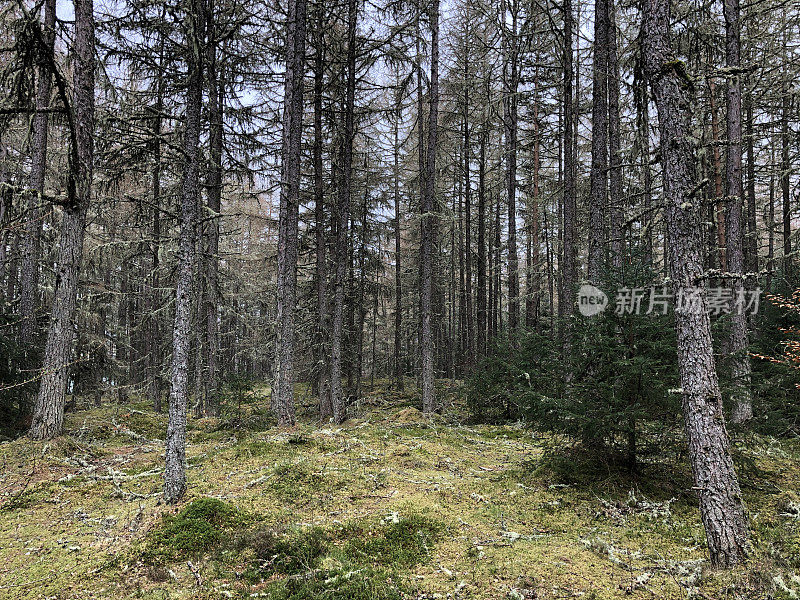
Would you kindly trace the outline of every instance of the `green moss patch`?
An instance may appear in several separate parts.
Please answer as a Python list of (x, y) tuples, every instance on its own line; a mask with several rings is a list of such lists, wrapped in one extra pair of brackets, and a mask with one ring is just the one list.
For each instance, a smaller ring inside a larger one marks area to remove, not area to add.
[(203, 497), (193, 501), (176, 515), (165, 515), (160, 526), (148, 533), (142, 558), (148, 563), (156, 564), (199, 555), (211, 552), (219, 547), (225, 532), (244, 525), (247, 521), (246, 516), (229, 504), (215, 498)]

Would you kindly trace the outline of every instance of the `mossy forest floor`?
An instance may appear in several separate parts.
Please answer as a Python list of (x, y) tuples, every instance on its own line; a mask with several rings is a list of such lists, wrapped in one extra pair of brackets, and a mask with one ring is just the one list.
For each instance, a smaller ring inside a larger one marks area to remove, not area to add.
[(520, 426), (466, 425), (457, 400), (441, 415), (426, 419), (415, 410), (416, 399), (379, 384), (351, 412), (353, 417), (341, 427), (315, 422), (308, 392), (300, 389), (300, 422), (295, 431), (277, 431), (267, 410), (268, 390), (256, 387), (229, 401), (239, 406), (220, 419), (190, 419), (187, 499), (177, 507), (160, 504), (166, 416), (154, 413), (146, 403), (110, 404), (68, 413), (64, 436), (45, 444), (23, 438), (0, 444), (0, 598), (31, 599), (147, 598), (291, 598), (295, 599), (484, 598), (797, 598), (800, 591), (800, 441), (749, 436), (736, 441), (736, 460), (750, 516), (753, 545), (750, 563), (731, 572), (712, 571), (708, 563), (704, 537), (680, 437), (662, 441), (663, 453), (646, 459), (637, 478), (599, 459), (587, 459), (565, 440), (533, 433)]

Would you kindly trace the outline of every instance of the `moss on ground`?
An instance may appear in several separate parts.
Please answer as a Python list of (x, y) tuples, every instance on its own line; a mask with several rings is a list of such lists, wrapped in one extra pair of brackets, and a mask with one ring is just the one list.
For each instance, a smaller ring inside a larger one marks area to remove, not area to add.
[(318, 423), (308, 390), (297, 387), (299, 425), (293, 432), (276, 431), (267, 412), (268, 390), (259, 387), (237, 390), (219, 419), (189, 419), (188, 501), (175, 509), (158, 503), (163, 479), (163, 446), (158, 442), (167, 421), (143, 403), (104, 406), (67, 414), (65, 436), (46, 444), (23, 439), (0, 444), (0, 597), (27, 599), (196, 598), (410, 598), (624, 598), (790, 598), (800, 590), (800, 441), (748, 436), (736, 441), (736, 459), (749, 512), (754, 552), (748, 565), (727, 572), (711, 570), (680, 434), (662, 440), (663, 453), (641, 464), (639, 475), (631, 476), (612, 461), (582, 454), (560, 438), (532, 434), (520, 426), (466, 426), (458, 423), (457, 397), (443, 415), (430, 419), (403, 411), (419, 407), (418, 397), (402, 394), (380, 381), (341, 427)]

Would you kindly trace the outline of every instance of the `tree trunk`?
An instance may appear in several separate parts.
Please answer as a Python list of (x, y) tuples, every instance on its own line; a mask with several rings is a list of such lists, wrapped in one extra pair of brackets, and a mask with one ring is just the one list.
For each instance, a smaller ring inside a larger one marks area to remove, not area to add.
[(219, 252), (220, 218), (222, 187), (222, 162), (224, 143), (224, 83), (221, 76), (217, 54), (217, 29), (214, 18), (214, 1), (209, 0), (207, 15), (208, 22), (207, 27), (208, 37), (206, 53), (208, 92), (209, 146), (209, 156), (210, 162), (206, 180), (208, 220), (205, 226), (206, 241), (205, 274), (206, 287), (205, 306), (206, 352), (205, 356), (207, 377), (204, 382), (204, 397), (206, 409), (218, 413), (219, 347), (219, 330), (218, 319), (221, 296), (219, 278)]
[[(699, 492), (701, 518), (705, 528), (712, 566), (730, 567), (744, 560), (748, 545), (747, 523), (740, 489), (730, 453), (730, 446), (722, 412), (722, 402), (714, 361), (710, 321), (702, 295), (698, 307), (676, 306), (675, 313), (683, 410), (695, 487)], [(666, 226), (669, 237), (669, 262), (675, 297), (679, 298), (697, 288), (703, 280), (702, 252), (699, 234), (700, 211), (694, 172), (695, 156), (689, 137), (691, 118), (688, 109), (692, 84), (680, 61), (674, 60), (670, 38), (670, 0), (646, 0), (643, 19), (646, 70), (656, 99), (661, 139)]]
[(72, 122), (68, 202), (63, 211), (55, 291), (43, 362), (41, 382), (29, 436), (34, 439), (50, 439), (61, 432), (74, 333), (74, 321), (82, 255), (86, 212), (91, 199), (94, 125), (94, 52), (95, 48), (93, 6), (93, 0), (75, 0), (75, 24), (73, 48), (73, 66), (74, 88), (72, 104)]
[(395, 380), (399, 390), (404, 392), (404, 378), (401, 355), (402, 349), (402, 281), (401, 244), (400, 188), (399, 148), (399, 127), (402, 116), (402, 103), (398, 101), (394, 125), (394, 208), (395, 226), (394, 230), (395, 238), (395, 300), (394, 343), (394, 354)]
[[(32, 130), (33, 146), (29, 183), (30, 193), (25, 229), (21, 270), (19, 307), (20, 317), (20, 342), (27, 353), (34, 340), (36, 332), (36, 313), (38, 301), (39, 265), (43, 213), (42, 206), (47, 160), (48, 128), (48, 109), (50, 104), (51, 90), (51, 74), (49, 62), (53, 60), (53, 52), (55, 36), (56, 0), (45, 0), (44, 5), (43, 41), (47, 47), (40, 50), (45, 55), (37, 71), (38, 76), (36, 102), (37, 112), (34, 117)], [(33, 196), (33, 191), (39, 195)]]
[(331, 350), (331, 391), (334, 423), (341, 424), (347, 419), (347, 406), (342, 384), (342, 351), (344, 308), (344, 290), (349, 261), (348, 244), (348, 228), (350, 220), (354, 126), (354, 105), (356, 77), (356, 41), (357, 7), (355, 0), (348, 0), (348, 29), (347, 76), (345, 98), (345, 123), (342, 156), (341, 180), (339, 184), (338, 213), (338, 222), (335, 253), (336, 259), (335, 287)]
[(487, 126), (485, 122), (481, 126), (479, 146), (478, 183), (478, 219), (477, 242), (478, 263), (477, 270), (477, 288), (476, 311), (477, 328), (476, 343), (476, 356), (479, 361), (486, 354), (487, 315), (487, 265), (486, 232), (486, 184), (485, 179), (486, 165)]
[(592, 157), (591, 161), (589, 219), (590, 225), (588, 248), (588, 280), (595, 285), (599, 284), (604, 260), (605, 246), (604, 242), (605, 232), (605, 218), (608, 190), (607, 184), (608, 164), (608, 35), (608, 0), (595, 0), (594, 37), (592, 132)]
[(314, 30), (315, 45), (314, 80), (314, 137), (313, 158), (314, 180), (316, 261), (315, 281), (316, 301), (316, 326), (314, 350), (314, 369), (315, 385), (319, 400), (320, 414), (321, 420), (329, 419), (332, 415), (332, 410), (328, 374), (327, 348), (328, 338), (328, 289), (327, 248), (324, 197), (323, 149), (322, 108), (325, 60), (324, 53), (324, 28), (323, 8), (316, 5), (316, 26)]
[[(729, 77), (727, 89), (727, 144), (726, 167), (727, 197), (726, 226), (728, 271), (735, 277), (730, 281), (734, 300), (744, 293), (744, 266), (742, 209), (743, 191), (742, 187), (741, 108), (741, 82), (739, 73), (732, 73)], [(746, 315), (742, 307), (732, 312), (730, 336), (728, 342), (733, 383), (732, 398), (734, 407), (731, 420), (735, 423), (743, 423), (751, 419), (753, 415), (750, 385), (750, 361), (747, 351), (748, 339)], [(740, 66), (740, 15), (739, 0), (724, 0), (724, 15), (726, 26), (726, 62), (728, 69), (738, 70)]]
[(623, 262), (623, 254), (625, 250), (623, 224), (624, 209), (623, 202), (620, 108), (619, 104), (620, 84), (616, 13), (615, 0), (606, 0), (608, 9), (608, 131), (609, 153), (609, 196), (610, 220), (611, 263), (620, 282), (624, 281), (622, 272)]
[[(564, 38), (563, 61), (563, 133), (564, 137), (563, 148), (564, 161), (563, 170), (563, 247), (561, 285), (559, 291), (559, 316), (563, 318), (573, 315), (576, 306), (575, 297), (577, 279), (576, 260), (576, 175), (573, 137), (574, 133), (573, 74), (573, 26), (572, 0), (563, 0)], [(570, 327), (562, 324), (565, 356), (570, 352)]]
[(426, 158), (426, 168), (425, 185), (421, 205), (421, 258), (420, 307), (421, 312), (422, 400), (423, 413), (433, 413), (437, 409), (434, 387), (434, 372), (433, 297), (433, 284), (436, 243), (436, 199), (435, 195), (436, 173), (436, 148), (438, 128), (438, 112), (439, 10), (439, 0), (432, 0), (429, 14), (431, 33), (429, 105)]
[(517, 96), (519, 76), (518, 72), (517, 9), (516, 3), (511, 9), (512, 26), (510, 37), (505, 20), (506, 0), (503, 0), (501, 9), (502, 19), (502, 38), (504, 49), (503, 81), (505, 88), (503, 107), (504, 111), (503, 119), (506, 161), (506, 184), (508, 211), (508, 305), (509, 312), (508, 335), (513, 347), (518, 344), (517, 331), (519, 320), (519, 283), (516, 226), (517, 146), (518, 112), (518, 100)]
[(195, 267), (197, 260), (196, 237), (199, 190), (199, 149), (203, 88), (202, 66), (200, 60), (202, 48), (202, 11), (198, 1), (194, 0), (189, 4), (189, 11), (186, 17), (186, 54), (187, 58), (186, 119), (184, 138), (184, 169), (182, 179), (179, 246), (173, 339), (173, 350), (171, 374), (171, 390), (169, 400), (169, 416), (166, 440), (166, 457), (164, 499), (168, 503), (179, 502), (186, 490), (186, 421), (189, 389), (188, 385), (191, 333), (191, 314)]
[(295, 423), (294, 389), (295, 317), (297, 274), (297, 254), (301, 167), (304, 72), (306, 0), (289, 0), (286, 40), (286, 61), (282, 151), (282, 168), (279, 221), (276, 333), (275, 386), (272, 392), (272, 409), (281, 427), (292, 427)]

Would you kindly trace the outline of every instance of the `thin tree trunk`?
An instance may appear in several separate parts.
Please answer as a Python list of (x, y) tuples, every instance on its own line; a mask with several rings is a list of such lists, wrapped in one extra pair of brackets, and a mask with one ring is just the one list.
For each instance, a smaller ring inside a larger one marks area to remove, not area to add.
[(402, 288), (401, 233), (400, 198), (399, 139), (399, 127), (402, 116), (402, 103), (398, 102), (394, 125), (394, 206), (395, 264), (395, 295), (394, 350), (395, 381), (400, 391), (404, 391), (404, 380), (401, 355), (402, 349)]
[[(735, 277), (730, 282), (734, 300), (744, 294), (743, 274), (745, 270), (743, 245), (744, 237), (742, 210), (743, 191), (742, 187), (741, 108), (741, 82), (739, 73), (732, 73), (729, 77), (727, 89), (727, 146), (726, 165), (727, 197), (726, 226), (728, 271)], [(748, 343), (747, 318), (740, 304), (731, 314), (731, 329), (728, 344), (734, 388), (731, 395), (734, 405), (732, 416), (733, 423), (743, 423), (751, 419), (753, 415), (750, 382), (751, 367), (747, 347)], [(726, 24), (726, 63), (729, 70), (738, 70), (740, 66), (740, 15), (739, 0), (724, 0), (724, 16)]]
[[(572, 0), (563, 0), (564, 38), (563, 63), (563, 101), (564, 105), (563, 132), (564, 136), (563, 149), (564, 158), (563, 175), (564, 180), (563, 191), (563, 248), (561, 284), (559, 292), (559, 316), (563, 318), (573, 314), (576, 305), (574, 296), (577, 281), (576, 258), (576, 175), (573, 137), (575, 117), (573, 99), (573, 26)], [(571, 337), (568, 325), (563, 325), (563, 335), (565, 356), (570, 355)]]
[(605, 246), (605, 219), (608, 191), (607, 183), (608, 167), (608, 41), (609, 33), (607, 0), (595, 0), (594, 37), (592, 132), (592, 153), (590, 179), (589, 230), (588, 253), (588, 280), (595, 285), (599, 284), (604, 260)]
[[(27, 353), (34, 340), (36, 329), (36, 313), (38, 301), (39, 265), (43, 213), (42, 206), (47, 160), (48, 128), (49, 123), (47, 110), (50, 104), (51, 90), (51, 80), (50, 63), (53, 59), (53, 52), (55, 36), (56, 0), (45, 0), (44, 7), (43, 40), (46, 46), (40, 52), (47, 55), (41, 62), (37, 71), (38, 76), (36, 102), (37, 111), (33, 121), (33, 147), (29, 185), (31, 192), (25, 225), (25, 232), (21, 268), (19, 308), (21, 320), (20, 325), (20, 342)], [(33, 191), (39, 195), (33, 196)]]
[(272, 409), (281, 427), (292, 427), (295, 423), (294, 389), (295, 317), (297, 274), (297, 255), (301, 165), (305, 38), (306, 30), (306, 0), (289, 0), (286, 40), (286, 62), (282, 151), (282, 168), (279, 223), (276, 331), (276, 368), (275, 385), (272, 391)]
[(166, 453), (164, 500), (168, 503), (178, 502), (186, 492), (186, 426), (189, 389), (188, 385), (191, 335), (191, 313), (197, 255), (196, 244), (197, 212), (199, 197), (199, 149), (203, 88), (202, 65), (200, 61), (202, 48), (203, 13), (198, 1), (189, 2), (189, 11), (186, 16), (186, 39), (187, 73), (185, 130), (184, 135), (184, 166), (181, 195), (180, 230), (173, 338), (173, 350), (171, 374), (171, 390), (169, 400), (169, 417), (166, 438)]
[(347, 419), (347, 407), (342, 385), (342, 351), (344, 308), (344, 290), (349, 261), (348, 244), (348, 228), (350, 220), (350, 208), (352, 188), (352, 170), (354, 127), (354, 108), (355, 88), (357, 7), (355, 0), (348, 0), (348, 30), (347, 75), (345, 98), (345, 123), (342, 156), (342, 171), (339, 187), (338, 212), (338, 222), (335, 253), (336, 261), (335, 286), (331, 349), (331, 391), (334, 423), (341, 424)]
[(63, 211), (55, 292), (44, 355), (41, 382), (29, 435), (34, 439), (50, 439), (62, 431), (65, 400), (74, 333), (74, 323), (83, 245), (86, 212), (91, 199), (94, 125), (94, 53), (95, 47), (93, 7), (93, 0), (75, 0), (75, 24), (73, 48), (73, 66), (74, 88), (72, 104), (72, 116), (74, 128), (70, 152), (69, 197)]
[(224, 83), (221, 76), (217, 54), (217, 34), (214, 19), (214, 0), (208, 0), (208, 37), (206, 55), (207, 66), (210, 163), (206, 181), (208, 218), (205, 228), (206, 239), (205, 274), (206, 287), (205, 304), (206, 371), (207, 377), (204, 381), (204, 397), (206, 408), (218, 413), (219, 347), (219, 308), (221, 300), (219, 277), (219, 252), (220, 218), (222, 187), (222, 162), (224, 143)]
[[(710, 321), (702, 294), (698, 307), (676, 306), (675, 313), (683, 409), (695, 486), (699, 493), (701, 518), (705, 528), (712, 565), (729, 568), (745, 559), (748, 545), (747, 523), (739, 485), (730, 453), (730, 445), (722, 412), (722, 401), (714, 361)], [(669, 259), (674, 294), (678, 299), (695, 289), (703, 274), (701, 245), (698, 233), (700, 216), (694, 171), (695, 158), (689, 137), (691, 117), (687, 109), (690, 104), (691, 83), (680, 62), (673, 59), (670, 37), (670, 0), (646, 0), (643, 21), (646, 69), (656, 101), (661, 139), (666, 224), (669, 237)]]
[(476, 356), (479, 361), (486, 354), (487, 312), (487, 260), (486, 237), (486, 184), (485, 180), (486, 168), (486, 146), (487, 140), (486, 123), (484, 122), (481, 127), (479, 146), (478, 185), (478, 220), (477, 243), (478, 262), (477, 273), (477, 291), (476, 314), (477, 325), (476, 348)]
[(726, 253), (727, 245), (726, 238), (724, 205), (723, 196), (722, 161), (720, 147), (720, 128), (716, 100), (716, 84), (709, 78), (709, 100), (712, 122), (713, 154), (715, 197), (713, 203), (715, 208), (716, 218), (717, 247), (719, 268), (723, 272), (727, 270), (727, 260)]
[(611, 262), (618, 277), (622, 279), (623, 255), (625, 251), (623, 224), (623, 206), (621, 136), (620, 111), (620, 84), (616, 13), (615, 0), (606, 0), (608, 11), (608, 129), (609, 155), (609, 197), (610, 219)]
[(322, 108), (325, 60), (324, 53), (324, 8), (317, 4), (316, 11), (314, 81), (314, 143), (313, 154), (315, 217), (316, 267), (315, 277), (317, 318), (316, 327), (316, 341), (314, 345), (314, 357), (316, 382), (315, 386), (318, 395), (321, 419), (326, 420), (332, 416), (332, 411), (328, 373), (327, 349), (328, 339), (328, 278), (324, 196), (323, 149)]
[(510, 36), (505, 22), (506, 0), (503, 0), (501, 9), (502, 19), (502, 38), (504, 46), (504, 81), (505, 90), (503, 107), (505, 112), (503, 116), (506, 162), (506, 184), (508, 211), (508, 305), (509, 312), (508, 335), (513, 347), (518, 344), (517, 331), (519, 320), (519, 281), (517, 247), (516, 218), (517, 156), (518, 100), (517, 96), (519, 76), (518, 72), (517, 5), (512, 6), (511, 11), (512, 22)]
[(437, 408), (434, 387), (434, 370), (433, 293), (433, 284), (436, 243), (436, 200), (435, 195), (436, 173), (436, 148), (438, 128), (438, 110), (439, 12), (439, 0), (432, 0), (429, 10), (431, 33), (429, 105), (426, 157), (426, 171), (424, 192), (421, 205), (421, 257), (420, 306), (421, 310), (422, 402), (423, 412), (428, 413), (434, 412)]

